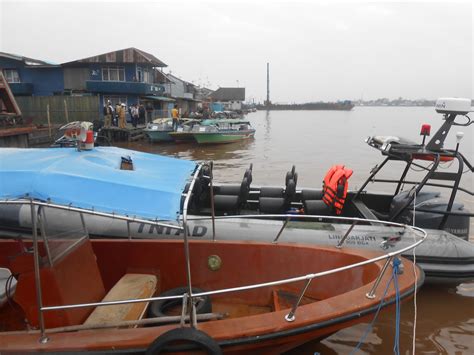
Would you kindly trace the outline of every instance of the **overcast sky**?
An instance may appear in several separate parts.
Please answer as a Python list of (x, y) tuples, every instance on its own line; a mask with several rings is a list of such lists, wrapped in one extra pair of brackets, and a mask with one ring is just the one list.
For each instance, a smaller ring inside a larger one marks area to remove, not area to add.
[(372, 3), (356, 1), (345, 2), (283, 1), (264, 2), (255, 0), (222, 1), (38, 1), (0, 0), (0, 51), (61, 63), (129, 47), (135, 47), (153, 54), (169, 66), (165, 69), (188, 81), (215, 89), (219, 87), (246, 87), (246, 100), (262, 101), (266, 96), (266, 62), (270, 63), (270, 94), (272, 102), (288, 102), (329, 101), (341, 99), (370, 99), (382, 97), (433, 98), (444, 96), (473, 97), (473, 7), (471, 2), (382, 2)]

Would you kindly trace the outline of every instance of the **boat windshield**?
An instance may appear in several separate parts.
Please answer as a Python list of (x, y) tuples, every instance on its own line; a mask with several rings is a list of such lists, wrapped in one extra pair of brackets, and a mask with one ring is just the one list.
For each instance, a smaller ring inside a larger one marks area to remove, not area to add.
[(43, 253), (50, 266), (54, 265), (59, 259), (73, 250), (83, 241), (89, 238), (83, 214), (78, 213), (67, 213), (68, 226), (69, 230), (63, 226), (60, 229), (58, 223), (49, 223), (47, 222), (53, 218), (58, 218), (57, 214), (52, 213), (54, 210), (38, 206), (37, 211), (38, 219), (39, 239), (43, 241), (44, 248)]

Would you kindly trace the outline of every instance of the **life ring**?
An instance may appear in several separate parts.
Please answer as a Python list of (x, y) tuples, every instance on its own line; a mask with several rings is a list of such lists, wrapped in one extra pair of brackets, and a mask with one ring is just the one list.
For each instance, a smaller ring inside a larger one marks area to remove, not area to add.
[[(166, 300), (159, 300), (151, 302), (148, 308), (148, 314), (147, 312), (149, 318), (162, 317), (167, 316), (166, 311), (168, 309), (175, 306), (182, 305), (182, 299), (170, 299)], [(212, 313), (212, 306), (210, 296), (202, 296), (196, 303), (196, 314)], [(179, 287), (166, 291), (159, 295), (160, 297), (182, 295), (188, 291), (188, 287)], [(192, 288), (192, 294), (206, 292), (201, 289), (197, 288)]]
[[(196, 347), (212, 355), (222, 355), (222, 350), (216, 341), (206, 333), (194, 328), (184, 327), (186, 328), (176, 328), (164, 333), (158, 337), (151, 343), (146, 352), (146, 355), (154, 355), (161, 354), (164, 350), (168, 351), (179, 350), (183, 351), (188, 350), (188, 343), (194, 345), (193, 349)], [(172, 347), (170, 344), (178, 341), (186, 343), (181, 345)]]

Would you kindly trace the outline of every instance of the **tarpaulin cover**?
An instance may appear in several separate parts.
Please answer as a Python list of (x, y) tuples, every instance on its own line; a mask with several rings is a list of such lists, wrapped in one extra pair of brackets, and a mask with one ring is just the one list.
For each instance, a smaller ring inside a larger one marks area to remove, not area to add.
[[(196, 166), (195, 162), (112, 147), (97, 147), (90, 151), (78, 151), (73, 148), (54, 148), (36, 149), (0, 148), (0, 199), (32, 198), (58, 204), (106, 212), (152, 219), (175, 220), (179, 217), (181, 195)], [(120, 170), (122, 157), (132, 159), (134, 170)]]

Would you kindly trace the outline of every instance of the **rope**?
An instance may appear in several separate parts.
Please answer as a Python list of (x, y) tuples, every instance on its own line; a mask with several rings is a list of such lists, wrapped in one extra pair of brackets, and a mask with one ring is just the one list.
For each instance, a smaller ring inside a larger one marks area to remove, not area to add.
[(371, 331), (380, 311), (384, 303), (385, 297), (390, 285), (393, 280), (395, 291), (396, 310), (395, 331), (395, 337), (393, 350), (395, 354), (399, 355), (400, 353), (399, 343), (400, 335), (400, 316), (401, 314), (399, 286), (398, 283), (398, 277), (401, 261), (397, 256), (393, 260), (392, 273), (391, 277), (387, 284), (380, 302), (375, 313), (374, 317), (362, 336), (355, 348), (351, 351), (350, 355), (354, 355), (359, 351), (362, 344), (365, 340), (370, 331)]
[(393, 259), (392, 279), (393, 277), (394, 286), (396, 294), (395, 298), (396, 302), (395, 336), (393, 352), (398, 355), (400, 354), (399, 339), (400, 341), (400, 316), (401, 312), (400, 307), (400, 298), (398, 282), (399, 265), (401, 264), (401, 260), (397, 257)]
[(373, 318), (371, 322), (368, 326), (365, 331), (355, 348), (351, 351), (350, 355), (354, 355), (355, 354), (359, 351), (362, 344), (365, 340), (370, 331), (371, 331), (380, 311), (384, 303), (384, 300), (390, 285), (394, 277), (394, 276), (393, 272), (392, 275), (390, 279), (387, 284), (380, 302)]

